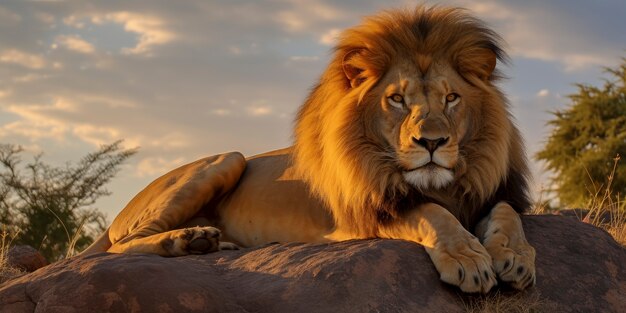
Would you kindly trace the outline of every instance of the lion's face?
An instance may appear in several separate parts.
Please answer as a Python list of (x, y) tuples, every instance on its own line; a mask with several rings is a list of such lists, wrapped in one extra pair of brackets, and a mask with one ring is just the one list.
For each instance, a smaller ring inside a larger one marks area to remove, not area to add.
[(310, 187), (333, 210), (336, 222), (366, 236), (374, 236), (377, 223), (398, 217), (403, 209), (425, 199), (446, 203), (469, 226), (484, 206), (498, 191), (526, 189), (526, 163), (519, 134), (511, 120), (505, 98), (495, 83), (500, 76), (496, 63), (507, 59), (500, 46), (499, 37), (477, 20), (456, 9), (422, 9), (388, 12), (365, 20), (363, 24), (344, 31), (335, 48), (335, 55), (316, 87), (300, 110), (296, 123), (294, 162), (297, 172)]
[(413, 63), (410, 59), (393, 65), (372, 92), (379, 95), (380, 133), (394, 150), (397, 163), (405, 181), (419, 189), (442, 188), (451, 183), (455, 177), (454, 169), (459, 159), (459, 145), (466, 133), (469, 121), (466, 106), (471, 104), (474, 93), (471, 86), (467, 83), (448, 65), (442, 62), (432, 62), (424, 57), (418, 56)]

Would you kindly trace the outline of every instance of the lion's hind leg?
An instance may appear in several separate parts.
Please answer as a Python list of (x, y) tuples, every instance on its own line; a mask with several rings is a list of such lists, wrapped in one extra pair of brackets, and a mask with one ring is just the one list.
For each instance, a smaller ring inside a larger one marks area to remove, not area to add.
[(106, 251), (116, 253), (150, 253), (165, 256), (177, 256), (206, 253), (224, 249), (232, 249), (237, 247), (230, 243), (220, 243), (221, 232), (217, 228), (209, 226), (199, 227), (185, 227), (180, 225), (196, 226), (188, 224), (203, 206), (212, 200), (220, 197), (234, 188), (242, 175), (246, 165), (244, 157), (238, 153), (228, 153), (203, 159), (187, 164), (164, 175), (153, 182), (138, 194), (115, 219), (109, 229), (109, 239), (112, 246)]
[(495, 270), (500, 280), (509, 284), (518, 290), (522, 290), (535, 284), (536, 279), (535, 270), (535, 250), (526, 240), (519, 214), (508, 204), (504, 202), (499, 202), (492, 210), (489, 215), (482, 220), (478, 225), (476, 231), (482, 241), (484, 246), (492, 257)]

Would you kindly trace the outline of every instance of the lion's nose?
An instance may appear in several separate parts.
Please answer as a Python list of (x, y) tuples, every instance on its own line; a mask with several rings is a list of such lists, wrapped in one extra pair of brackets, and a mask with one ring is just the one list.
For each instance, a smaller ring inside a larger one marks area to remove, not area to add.
[(444, 137), (434, 139), (430, 139), (422, 137), (418, 139), (419, 138), (412, 137), (413, 142), (420, 146), (421, 146), (428, 150), (431, 154), (440, 147), (444, 145), (448, 142), (449, 138), (450, 137), (442, 138)]

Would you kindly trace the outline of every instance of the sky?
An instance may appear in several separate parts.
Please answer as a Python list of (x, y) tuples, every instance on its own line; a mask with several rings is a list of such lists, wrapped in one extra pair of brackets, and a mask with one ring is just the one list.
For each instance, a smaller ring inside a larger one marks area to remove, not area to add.
[[(490, 0), (484, 1), (392, 1), (226, 0), (42, 1), (2, 0), (0, 4), (0, 142), (20, 145), (33, 154), (44, 152), (43, 161), (57, 165), (74, 162), (101, 145), (123, 139), (126, 148), (141, 148), (108, 185), (112, 195), (97, 202), (95, 206), (104, 212), (110, 222), (132, 197), (153, 179), (178, 166), (202, 157), (229, 151), (240, 151), (248, 156), (291, 145), (294, 114), (330, 60), (332, 46), (341, 30), (359, 23), (362, 18), (384, 9), (414, 6), (419, 3), (464, 7), (485, 22), (505, 39), (512, 62), (508, 65), (498, 65), (508, 78), (500, 83), (512, 104), (512, 111), (525, 138), (530, 159), (543, 145), (551, 130), (545, 123), (552, 118), (549, 112), (568, 107), (567, 95), (576, 92), (575, 83), (603, 84), (604, 67), (616, 66), (626, 54), (626, 0), (577, 1), (567, 0), (541, 1)], [(533, 160), (534, 192), (546, 186), (548, 176), (541, 165)]]

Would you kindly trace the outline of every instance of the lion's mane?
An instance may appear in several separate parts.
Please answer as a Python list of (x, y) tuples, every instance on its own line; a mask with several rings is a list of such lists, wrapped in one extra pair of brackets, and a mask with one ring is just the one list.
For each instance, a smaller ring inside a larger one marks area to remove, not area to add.
[[(499, 36), (461, 9), (419, 7), (414, 10), (390, 11), (367, 19), (359, 26), (346, 30), (339, 39), (332, 61), (300, 110), (296, 120), (294, 160), (297, 171), (309, 185), (312, 193), (322, 199), (332, 212), (337, 225), (360, 237), (377, 237), (377, 225), (401, 218), (404, 211), (425, 202), (433, 202), (444, 205), (469, 229), (499, 201), (508, 201), (518, 212), (528, 208), (527, 183), (528, 171), (521, 138), (511, 119), (505, 97), (494, 83), (500, 76), (497, 70), (486, 72), (479, 51), (489, 48), (501, 62), (506, 60)], [(415, 56), (417, 63), (422, 56), (445, 60), (482, 95), (482, 103), (468, 104), (472, 127), (459, 145), (461, 157), (455, 169), (455, 180), (448, 188), (437, 190), (416, 190), (404, 180), (396, 162), (393, 149), (383, 140), (376, 127), (377, 116), (373, 116), (366, 106), (379, 105), (381, 96), (370, 92), (387, 70), (395, 57)], [(344, 72), (344, 57), (355, 51), (359, 52), (349, 62), (363, 71), (358, 75), (363, 83), (353, 89)], [(482, 72), (487, 76), (479, 79)]]

